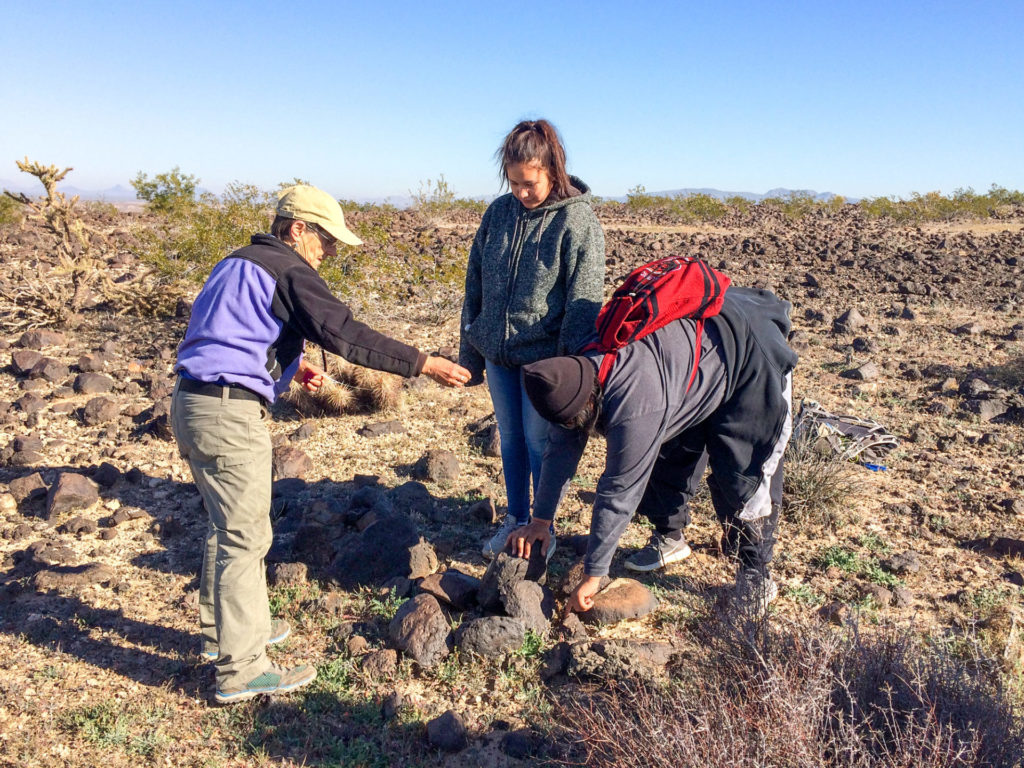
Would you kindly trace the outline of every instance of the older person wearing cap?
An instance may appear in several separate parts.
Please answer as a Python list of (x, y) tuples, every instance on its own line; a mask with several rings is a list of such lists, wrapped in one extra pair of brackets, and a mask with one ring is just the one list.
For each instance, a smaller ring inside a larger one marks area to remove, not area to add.
[[(548, 547), (549, 531), (563, 491), (576, 470), (591, 431), (605, 435), (607, 444), (605, 469), (597, 484), (583, 578), (569, 599), (572, 610), (589, 611), (602, 576), (608, 574), (618, 542), (635, 511), (649, 518), (655, 529), (647, 546), (626, 560), (627, 569), (650, 572), (691, 554), (682, 531), (690, 521), (689, 504), (708, 464), (713, 472), (708, 480), (712, 501), (724, 531), (723, 546), (738, 562), (735, 595), (741, 606), (760, 613), (779, 591), (769, 573), (782, 487), (782, 456), (790, 435), (791, 373), (797, 358), (787, 344), (790, 305), (768, 292), (730, 286), (719, 315), (707, 319), (699, 338), (694, 320), (676, 320), (620, 349), (603, 387), (596, 380), (602, 352), (550, 358), (523, 367), (524, 389), (536, 409), (551, 424), (532, 521), (509, 536), (509, 544), (515, 553), (528, 557), (532, 546)], [(692, 385), (687, 389), (697, 356), (699, 362)]]
[(310, 340), (356, 364), (409, 377), (424, 374), (447, 386), (461, 386), (470, 379), (469, 371), (443, 358), (429, 357), (413, 347), (390, 338), (355, 320), (349, 307), (335, 298), (317, 271), (325, 255), (335, 255), (337, 242), (360, 246), (361, 240), (346, 227), (341, 207), (333, 197), (310, 185), (295, 185), (281, 193), (270, 233), (253, 235), (250, 243), (216, 264), (194, 304), (186, 335), (178, 350), (171, 422), (181, 455), (188, 461), (210, 519), (200, 583), (200, 622), (203, 656), (216, 662), (216, 702), (229, 703), (300, 688), (315, 679), (315, 669), (305, 665), (286, 670), (268, 661), (265, 645), (283, 640), (291, 631), (286, 622), (271, 620), (263, 559), (270, 546), (271, 440), (264, 421), (268, 408), (294, 379), (313, 392), (322, 384), (323, 371), (302, 359), (304, 340)]

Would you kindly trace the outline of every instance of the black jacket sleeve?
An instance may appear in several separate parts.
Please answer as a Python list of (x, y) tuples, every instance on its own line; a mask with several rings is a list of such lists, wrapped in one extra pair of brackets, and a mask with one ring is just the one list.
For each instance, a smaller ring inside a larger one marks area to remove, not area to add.
[(410, 377), (419, 375), (426, 357), (418, 349), (389, 337), (354, 319), (350, 308), (333, 295), (322, 278), (309, 265), (298, 265), (282, 274), (277, 297), (285, 304), (290, 321), (298, 327), (305, 338), (357, 365)]

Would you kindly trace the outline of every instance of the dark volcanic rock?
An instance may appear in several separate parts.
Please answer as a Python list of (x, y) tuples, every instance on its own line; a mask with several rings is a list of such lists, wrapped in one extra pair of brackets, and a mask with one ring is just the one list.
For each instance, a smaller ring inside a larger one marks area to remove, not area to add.
[(862, 381), (872, 381), (878, 378), (880, 372), (876, 364), (872, 362), (867, 362), (857, 368), (844, 371), (841, 375), (846, 378)]
[(26, 501), (45, 496), (47, 492), (47, 487), (40, 474), (37, 472), (26, 476), (12, 479), (9, 483), (9, 488), (17, 503), (20, 505)]
[(36, 363), (29, 373), (30, 377), (43, 379), (52, 383), (58, 383), (67, 379), (70, 374), (69, 367), (53, 359), (43, 358)]
[(312, 461), (306, 453), (297, 447), (288, 445), (283, 445), (274, 449), (273, 456), (273, 474), (276, 479), (287, 478), (297, 478), (304, 479), (313, 467)]
[(78, 370), (84, 373), (91, 372), (98, 372), (104, 370), (108, 359), (103, 354), (88, 354), (80, 357), (77, 363)]
[(362, 669), (371, 677), (375, 679), (388, 679), (393, 677), (397, 670), (398, 666), (398, 653), (393, 649), (380, 649), (372, 652), (366, 655), (362, 662)]
[(62, 532), (74, 535), (85, 533), (95, 533), (98, 528), (97, 522), (79, 515), (68, 520), (60, 529)]
[(402, 605), (390, 623), (388, 629), (388, 635), (391, 643), (411, 657), (424, 668), (431, 668), (449, 653), (448, 641), (450, 632), (448, 624), (438, 602), (432, 595), (420, 594)]
[(460, 627), (456, 643), (461, 651), (476, 654), (483, 657), (495, 657), (502, 656), (520, 647), (524, 640), (527, 627), (521, 619), (504, 616), (486, 616), (465, 623)]
[(84, 422), (91, 426), (102, 424), (116, 419), (120, 414), (118, 403), (109, 398), (100, 396), (88, 400), (82, 411), (82, 417)]
[(449, 484), (458, 479), (460, 471), (460, 465), (454, 453), (449, 450), (432, 450), (427, 452), (421, 460), (420, 472), (422, 477), (438, 484)]
[(289, 439), (294, 442), (305, 441), (312, 437), (316, 432), (316, 425), (312, 422), (305, 422), (290, 434)]
[(623, 639), (604, 639), (591, 642), (578, 643), (570, 647), (570, 656), (566, 670), (569, 675), (584, 678), (599, 679), (639, 677), (649, 679), (662, 673), (676, 651), (672, 645), (656, 641), (635, 641)]
[(10, 458), (8, 462), (11, 466), (31, 466), (43, 463), (45, 459), (43, 455), (39, 452), (34, 450), (22, 450), (14, 453)]
[(43, 358), (42, 354), (33, 350), (15, 350), (12, 354), (11, 366), (16, 375), (27, 375)]
[(975, 399), (967, 400), (964, 404), (965, 409), (970, 412), (977, 415), (981, 422), (988, 422), (1003, 415), (1009, 411), (1009, 406), (1005, 401), (994, 398), (989, 399)]
[(481, 582), (477, 578), (454, 569), (450, 569), (440, 573), (436, 573), (428, 576), (420, 582), (419, 589), (445, 602), (458, 610), (467, 610), (475, 604), (477, 592)]
[(403, 424), (398, 420), (390, 420), (383, 422), (378, 422), (373, 424), (369, 424), (357, 430), (357, 434), (366, 438), (375, 438), (389, 434), (403, 434), (407, 431)]
[(119, 469), (113, 465), (107, 462), (102, 462), (93, 473), (93, 480), (102, 487), (109, 487), (114, 485), (121, 477), (121, 473)]
[(23, 333), (17, 343), (21, 347), (27, 349), (40, 349), (50, 346), (64, 346), (66, 343), (66, 336), (62, 333), (45, 329), (33, 329)]
[[(413, 578), (410, 574), (421, 571), (429, 565), (429, 556), (423, 547), (419, 547), (420, 539), (416, 524), (408, 517), (397, 512), (382, 517), (363, 532), (347, 539), (331, 566), (331, 574), (344, 589), (353, 589), (360, 585), (379, 584), (395, 576)], [(436, 568), (436, 555), (433, 561)]]
[(489, 611), (503, 610), (505, 597), (516, 583), (528, 579), (542, 583), (546, 576), (546, 564), (543, 557), (539, 555), (541, 549), (535, 546), (530, 561), (502, 552), (492, 561), (483, 578), (477, 594), (477, 600), (482, 608)]
[(895, 554), (881, 561), (881, 565), (893, 573), (901, 575), (910, 574), (914, 574), (920, 571), (921, 567), (919, 554), (911, 550), (908, 550), (902, 553)]
[(28, 392), (14, 402), (22, 412), (30, 415), (36, 413), (46, 407), (46, 400), (31, 392)]
[(308, 569), (306, 563), (296, 562), (282, 562), (273, 564), (268, 567), (268, 580), (273, 586), (288, 585), (300, 585), (307, 583), (307, 573)]
[(554, 598), (550, 590), (532, 581), (525, 580), (516, 583), (505, 597), (505, 609), (509, 615), (522, 621), (526, 628), (542, 636), (547, 635), (555, 608)]
[(88, 508), (99, 500), (98, 488), (91, 480), (80, 474), (69, 472), (63, 472), (59, 477), (56, 483), (50, 488), (47, 501), (47, 518), (51, 520), (65, 512)]
[(34, 435), (16, 436), (12, 442), (12, 446), (15, 451), (41, 451), (43, 448), (43, 443), (41, 439)]
[(492, 525), (498, 522), (497, 512), (493, 500), (489, 498), (485, 498), (473, 504), (468, 510), (469, 516), (484, 523)]
[(78, 590), (97, 584), (112, 586), (116, 584), (118, 580), (115, 570), (107, 565), (99, 563), (92, 563), (84, 565), (55, 568), (38, 571), (33, 578), (33, 582), (36, 588), (41, 591), (66, 589), (71, 590)]
[(634, 579), (620, 578), (614, 580), (594, 596), (594, 606), (580, 616), (585, 622), (610, 624), (628, 619), (641, 618), (658, 608), (658, 600), (644, 585)]
[(94, 395), (103, 394), (109, 392), (113, 387), (114, 382), (112, 378), (101, 373), (88, 372), (77, 375), (74, 384), (75, 391), (81, 394)]
[(542, 738), (531, 730), (523, 728), (507, 732), (502, 738), (500, 746), (502, 752), (514, 759), (523, 760), (540, 756), (544, 750), (544, 743)]
[(467, 746), (468, 740), (465, 726), (459, 716), (451, 709), (436, 718), (428, 721), (427, 726), (428, 741), (433, 747), (448, 752), (459, 752)]
[(868, 322), (860, 312), (855, 308), (851, 308), (838, 317), (834, 322), (833, 329), (834, 333), (855, 333), (868, 327)]

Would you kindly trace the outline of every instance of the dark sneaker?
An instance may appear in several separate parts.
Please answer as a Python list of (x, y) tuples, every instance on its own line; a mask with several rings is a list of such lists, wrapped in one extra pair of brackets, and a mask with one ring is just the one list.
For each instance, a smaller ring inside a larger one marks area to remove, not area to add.
[(240, 688), (218, 689), (215, 694), (215, 699), (218, 703), (227, 704), (244, 701), (260, 695), (274, 695), (295, 690), (310, 683), (316, 679), (316, 669), (310, 666), (303, 665), (290, 669), (271, 664), (269, 669)]
[(769, 605), (777, 599), (779, 592), (778, 585), (770, 574), (760, 569), (751, 568), (740, 570), (737, 577), (733, 598), (736, 606), (744, 615), (751, 617), (760, 617), (767, 611)]
[[(273, 619), (271, 627), (271, 636), (266, 642), (267, 645), (273, 645), (281, 642), (290, 636), (291, 629), (289, 624), (285, 620), (279, 619)], [(219, 651), (216, 645), (212, 643), (204, 643), (203, 649), (200, 653), (201, 659), (209, 661), (216, 661), (219, 657)]]
[(630, 570), (640, 572), (646, 572), (660, 569), (669, 564), (683, 560), (690, 556), (691, 550), (684, 537), (675, 540), (654, 532), (646, 546), (625, 560), (625, 567)]

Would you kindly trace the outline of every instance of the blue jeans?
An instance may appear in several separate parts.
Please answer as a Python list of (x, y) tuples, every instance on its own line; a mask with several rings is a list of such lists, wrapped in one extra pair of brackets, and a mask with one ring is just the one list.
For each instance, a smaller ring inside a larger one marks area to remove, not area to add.
[(530, 402), (521, 384), (520, 367), (506, 368), (486, 360), (486, 371), (488, 384), (499, 428), (501, 452), (509, 515), (513, 515), (517, 522), (524, 524), (529, 521), (531, 478), (534, 493), (539, 481), (543, 455), (547, 442), (548, 422), (538, 414)]

